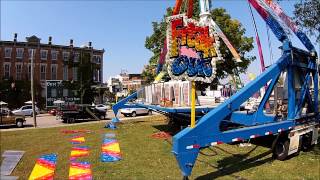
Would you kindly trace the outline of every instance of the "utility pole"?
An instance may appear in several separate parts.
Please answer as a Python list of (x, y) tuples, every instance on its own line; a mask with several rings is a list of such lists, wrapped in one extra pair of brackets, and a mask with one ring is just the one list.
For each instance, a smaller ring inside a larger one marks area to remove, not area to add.
[(35, 129), (37, 127), (36, 116), (35, 108), (34, 95), (34, 51), (32, 48), (31, 53), (31, 94), (32, 106), (32, 110), (34, 125)]

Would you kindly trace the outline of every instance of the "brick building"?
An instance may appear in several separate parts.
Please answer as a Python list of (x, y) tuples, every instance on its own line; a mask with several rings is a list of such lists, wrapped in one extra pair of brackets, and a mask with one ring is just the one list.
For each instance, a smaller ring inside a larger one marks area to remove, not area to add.
[[(35, 86), (40, 87), (36, 92), (37, 101), (40, 101), (39, 97), (46, 98), (46, 80), (61, 80), (62, 82), (72, 84), (72, 87), (69, 86), (66, 90), (64, 90), (63, 96), (73, 96), (71, 91), (75, 88), (79, 88), (82, 79), (85, 80), (91, 79), (93, 84), (100, 85), (103, 81), (103, 58), (104, 50), (93, 49), (91, 41), (87, 46), (75, 47), (71, 38), (69, 45), (57, 45), (52, 43), (52, 37), (49, 37), (47, 43), (41, 42), (41, 39), (35, 36), (27, 37), (25, 42), (21, 41), (17, 41), (17, 34), (15, 34), (13, 41), (0, 41), (0, 90), (2, 94), (6, 94), (6, 84), (9, 83), (14, 82), (21, 85), (22, 83), (31, 84), (27, 82), (31, 80), (31, 52), (33, 52), (34, 62), (34, 74)], [(85, 72), (80, 72), (81, 68), (85, 68)], [(4, 98), (4, 100), (8, 100), (9, 97)], [(11, 99), (15, 99), (13, 96)]]
[(128, 96), (131, 91), (135, 91), (141, 88), (145, 83), (145, 82), (142, 77), (141, 74), (130, 74), (126, 72), (121, 72), (120, 74), (114, 77), (110, 77), (107, 83), (109, 88), (109, 90), (110, 92), (117, 93), (118, 96)]
[(122, 80), (123, 90), (128, 92), (129, 93), (131, 91), (135, 91), (141, 88), (144, 83), (144, 81), (141, 75), (142, 74), (131, 74), (123, 73), (119, 75), (122, 76)]
[(25, 42), (21, 42), (17, 41), (17, 34), (15, 34), (13, 41), (0, 41), (0, 80), (30, 80), (31, 70), (31, 56), (32, 48), (34, 51), (34, 77), (35, 81), (43, 83), (46, 80), (51, 80), (78, 81), (80, 76), (77, 64), (80, 64), (80, 54), (83, 52), (90, 52), (91, 56), (91, 63), (95, 65), (92, 77), (94, 82), (101, 83), (103, 82), (102, 76), (103, 74), (103, 56), (104, 50), (93, 49), (90, 41), (88, 46), (78, 47), (73, 47), (73, 41), (71, 38), (69, 45), (58, 45), (52, 44), (52, 37), (49, 36), (48, 43), (41, 43), (39, 38), (35, 36), (27, 37)]

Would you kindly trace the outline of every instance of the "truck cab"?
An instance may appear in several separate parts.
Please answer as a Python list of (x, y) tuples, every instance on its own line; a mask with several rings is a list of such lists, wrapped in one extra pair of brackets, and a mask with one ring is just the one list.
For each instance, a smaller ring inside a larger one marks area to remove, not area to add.
[(15, 115), (8, 109), (0, 109), (0, 123), (1, 127), (3, 125), (10, 125), (15, 124), (18, 128), (22, 128), (24, 125), (25, 121), (26, 121), (24, 116), (22, 115)]

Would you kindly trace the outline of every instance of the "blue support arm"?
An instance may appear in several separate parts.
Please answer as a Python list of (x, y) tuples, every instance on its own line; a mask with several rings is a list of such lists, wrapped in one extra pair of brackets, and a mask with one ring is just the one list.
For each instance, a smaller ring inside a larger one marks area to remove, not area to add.
[[(263, 73), (235, 94), (229, 99), (219, 106), (208, 113), (200, 119), (194, 128), (186, 128), (173, 137), (173, 151), (179, 164), (180, 168), (185, 176), (189, 176), (198, 154), (200, 148), (206, 147), (215, 142), (231, 142), (240, 137), (244, 139), (256, 134), (264, 135), (266, 130), (271, 130), (275, 131), (279, 129), (288, 129), (288, 127), (293, 125), (292, 121), (278, 123), (264, 124), (258, 126), (243, 128), (237, 130), (221, 132), (219, 126), (222, 121), (234, 111), (238, 109), (240, 105), (244, 102), (262, 87), (269, 81), (286, 68), (291, 57), (289, 52), (285, 52), (278, 62), (270, 67)], [(197, 148), (192, 148), (188, 149), (187, 146), (190, 147), (199, 147)], [(263, 122), (263, 118), (259, 121)]]
[(130, 107), (133, 107), (129, 105), (126, 105), (127, 102), (132, 99), (137, 98), (137, 92), (134, 93), (123, 99), (119, 101), (119, 102), (112, 106), (112, 109), (114, 113), (115, 117), (115, 118), (112, 119), (113, 122), (117, 122), (120, 120), (117, 117), (117, 116), (119, 109)]

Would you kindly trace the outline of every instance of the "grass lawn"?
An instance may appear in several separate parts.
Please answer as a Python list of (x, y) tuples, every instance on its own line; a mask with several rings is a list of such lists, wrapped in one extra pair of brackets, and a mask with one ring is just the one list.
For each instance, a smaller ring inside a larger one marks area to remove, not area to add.
[[(14, 171), (12, 175), (20, 176), (20, 179), (27, 179), (33, 169), (36, 160), (40, 155), (52, 153), (57, 153), (58, 157), (57, 168), (55, 174), (55, 179), (61, 180), (68, 179), (69, 163), (69, 156), (72, 145), (69, 141), (70, 135), (62, 134), (60, 130), (65, 129), (73, 130), (78, 129), (83, 129), (92, 130), (93, 132), (89, 134), (85, 134), (86, 142), (82, 145), (86, 145), (90, 147), (90, 156), (78, 160), (89, 161), (92, 165), (93, 175), (94, 179), (169, 179), (182, 179), (178, 166), (174, 157), (171, 152), (171, 141), (150, 138), (152, 134), (168, 128), (167, 124), (161, 116), (156, 116), (151, 119), (146, 118), (119, 124), (117, 130), (111, 130), (103, 128), (104, 124), (99, 123), (44, 129), (33, 129), (17, 131), (1, 132), (1, 154), (6, 150), (22, 150), (26, 151), (22, 159)], [(297, 156), (283, 162), (272, 159), (268, 148), (253, 145), (250, 147), (240, 147), (237, 145), (219, 145), (219, 146), (202, 150), (198, 158), (192, 174), (191, 179), (301, 179), (320, 179), (320, 149), (317, 145), (314, 150), (306, 153), (302, 152)], [(100, 153), (102, 138), (105, 133), (111, 133), (115, 133), (120, 145), (123, 159), (119, 162), (107, 163), (100, 162)]]

